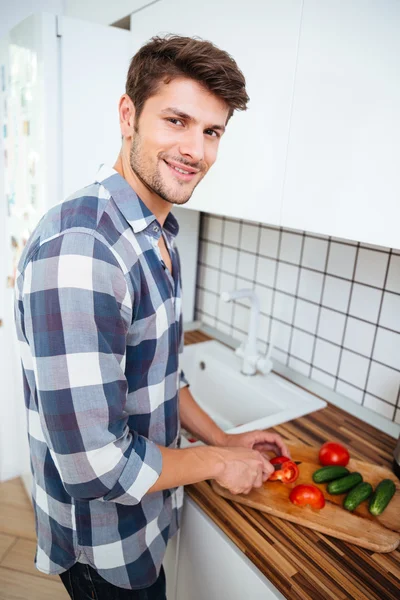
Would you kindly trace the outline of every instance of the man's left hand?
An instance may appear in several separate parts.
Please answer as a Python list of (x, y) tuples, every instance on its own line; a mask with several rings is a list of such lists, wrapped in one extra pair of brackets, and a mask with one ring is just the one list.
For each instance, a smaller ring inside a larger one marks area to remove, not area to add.
[(271, 451), (278, 455), (286, 456), (290, 458), (290, 454), (288, 449), (280, 435), (266, 431), (259, 430), (236, 434), (225, 434), (223, 445), (229, 447), (243, 447), (257, 450), (261, 452), (266, 451)]

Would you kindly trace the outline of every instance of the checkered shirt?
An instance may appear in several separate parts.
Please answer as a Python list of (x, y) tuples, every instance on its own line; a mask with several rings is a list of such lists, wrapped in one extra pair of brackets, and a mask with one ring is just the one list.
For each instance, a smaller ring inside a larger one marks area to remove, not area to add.
[[(162, 455), (157, 445), (172, 448), (180, 447), (179, 388), (187, 384), (179, 365), (179, 355), (183, 347), (179, 256), (174, 241), (179, 228), (171, 212), (162, 227), (124, 178), (112, 168), (102, 165), (94, 183), (80, 190), (45, 214), (27, 243), (19, 264), (16, 283), (15, 314), (21, 357), (33, 481), (33, 498), (38, 542), (35, 563), (40, 571), (50, 574), (62, 573), (77, 561), (92, 565), (106, 581), (123, 588), (137, 589), (149, 586), (157, 579), (168, 541), (178, 530), (183, 499), (183, 487), (147, 494), (162, 472)], [(163, 262), (157, 241), (162, 233), (172, 257), (172, 275)]]

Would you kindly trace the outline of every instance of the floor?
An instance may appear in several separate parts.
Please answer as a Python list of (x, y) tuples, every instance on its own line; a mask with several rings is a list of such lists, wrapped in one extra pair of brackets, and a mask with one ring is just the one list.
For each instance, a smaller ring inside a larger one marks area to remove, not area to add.
[(0, 600), (68, 600), (69, 596), (62, 585), (58, 576), (51, 576), (40, 573), (34, 566), (35, 545), (35, 535), (33, 509), (22, 482), (19, 478), (0, 483)]

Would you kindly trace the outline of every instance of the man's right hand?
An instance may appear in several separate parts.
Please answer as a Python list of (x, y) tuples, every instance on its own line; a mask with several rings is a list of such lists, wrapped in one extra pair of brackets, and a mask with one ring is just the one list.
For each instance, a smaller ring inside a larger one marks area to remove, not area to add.
[(247, 494), (251, 491), (253, 487), (259, 488), (270, 476), (274, 472), (274, 468), (268, 460), (258, 451), (250, 449), (237, 447), (230, 448), (218, 447), (218, 453), (223, 462), (224, 466), (221, 472), (215, 480), (219, 485), (227, 489), (231, 494)]

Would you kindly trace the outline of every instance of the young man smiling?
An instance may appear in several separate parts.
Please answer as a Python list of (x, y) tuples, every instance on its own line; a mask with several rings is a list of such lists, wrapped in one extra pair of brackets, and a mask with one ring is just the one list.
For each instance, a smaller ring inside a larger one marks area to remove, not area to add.
[[(179, 257), (174, 242), (179, 226), (170, 211), (173, 205), (184, 205), (216, 159), (221, 137), (234, 110), (245, 110), (248, 99), (243, 76), (232, 58), (209, 42), (180, 36), (153, 37), (131, 60), (125, 93), (118, 103), (123, 146), (113, 168), (102, 165), (95, 181), (49, 211), (35, 229), (21, 257), (16, 289), (16, 321), (21, 350), (33, 477), (33, 494), (38, 542), (35, 562), (39, 571), (59, 575), (72, 598), (165, 600), (165, 576), (161, 565), (168, 540), (178, 530), (184, 485), (212, 478), (234, 493), (247, 493), (267, 479), (274, 469), (259, 451), (266, 449), (289, 455), (279, 435), (260, 431), (227, 436), (195, 402), (178, 362), (183, 343)], [(207, 444), (201, 447), (180, 449), (180, 423)]]

